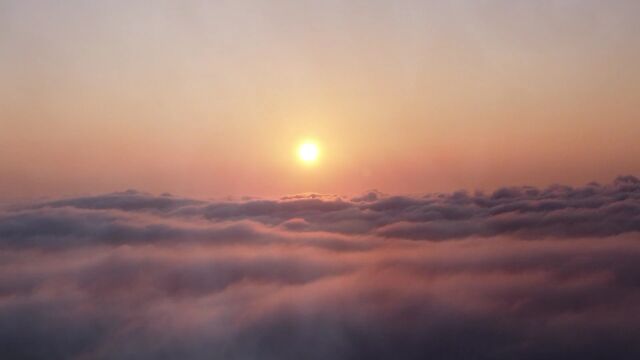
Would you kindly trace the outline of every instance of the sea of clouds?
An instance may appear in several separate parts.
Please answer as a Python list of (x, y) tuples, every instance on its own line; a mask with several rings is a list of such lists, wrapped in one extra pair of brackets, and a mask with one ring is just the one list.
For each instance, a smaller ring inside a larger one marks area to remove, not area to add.
[(419, 196), (390, 196), (374, 191), (352, 198), (314, 193), (269, 200), (213, 201), (154, 195), (134, 191), (6, 206), (0, 213), (0, 357), (4, 359), (512, 359), (640, 359), (640, 179), (625, 175), (608, 184), (591, 183), (585, 186), (518, 187), (502, 188), (490, 193), (460, 192)]

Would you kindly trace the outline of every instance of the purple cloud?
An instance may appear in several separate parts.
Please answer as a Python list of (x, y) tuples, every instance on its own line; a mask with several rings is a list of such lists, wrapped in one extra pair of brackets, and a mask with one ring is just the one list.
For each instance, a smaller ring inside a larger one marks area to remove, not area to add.
[(622, 176), (610, 184), (579, 187), (554, 186), (544, 189), (529, 187), (503, 188), (489, 194), (461, 192), (420, 196), (387, 196), (376, 191), (351, 199), (322, 195), (293, 196), (277, 200), (205, 201), (129, 192), (46, 202), (0, 211), (0, 348), (5, 359), (139, 359), (172, 358), (199, 359), (426, 359), (635, 359), (640, 352), (640, 180)]

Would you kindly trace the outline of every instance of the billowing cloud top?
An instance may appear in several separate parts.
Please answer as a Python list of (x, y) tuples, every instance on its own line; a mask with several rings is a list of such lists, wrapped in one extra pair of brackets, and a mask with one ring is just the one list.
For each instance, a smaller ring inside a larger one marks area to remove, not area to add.
[(391, 196), (372, 191), (351, 199), (332, 195), (307, 194), (272, 200), (210, 201), (151, 195), (134, 191), (9, 207), (0, 213), (0, 346), (4, 359), (153, 359), (157, 358), (222, 359), (640, 359), (640, 180), (628, 175), (605, 185), (501, 188), (490, 194), (461, 192), (420, 196)]

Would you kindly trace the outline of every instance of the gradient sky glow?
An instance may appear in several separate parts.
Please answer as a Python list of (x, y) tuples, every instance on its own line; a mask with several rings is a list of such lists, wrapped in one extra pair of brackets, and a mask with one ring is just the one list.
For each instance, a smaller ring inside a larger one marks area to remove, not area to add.
[[(135, 188), (141, 190), (203, 196), (248, 195), (276, 195), (301, 192), (354, 193), (373, 188), (392, 193), (446, 191), (461, 188), (491, 188), (506, 184), (585, 183), (592, 180), (607, 181), (619, 174), (640, 174), (640, 2), (636, 1), (220, 1), (106, 1), (102, 2), (1, 0), (0, 5), (0, 199), (92, 193)], [(306, 138), (315, 138), (322, 149), (322, 161), (315, 167), (302, 167), (296, 157), (296, 147)]]

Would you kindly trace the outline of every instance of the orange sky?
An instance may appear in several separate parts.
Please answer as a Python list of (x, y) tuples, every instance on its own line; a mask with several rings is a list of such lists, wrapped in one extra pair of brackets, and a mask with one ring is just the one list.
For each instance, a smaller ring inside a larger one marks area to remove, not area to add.
[[(98, 5), (74, 0), (63, 4), (5, 0), (0, 6), (0, 199), (104, 192), (131, 188), (196, 196), (260, 195), (267, 196), (301, 192), (356, 193), (373, 188), (392, 193), (423, 192), (497, 187), (506, 184), (585, 183), (592, 180), (607, 181), (620, 174), (640, 174), (640, 67), (640, 3), (633, 1), (468, 1), (442, 2), (414, 1), (203, 1), (175, 2), (113, 1)], [(295, 156), (295, 147), (305, 138), (315, 138), (323, 151), (317, 166), (301, 167)]]

